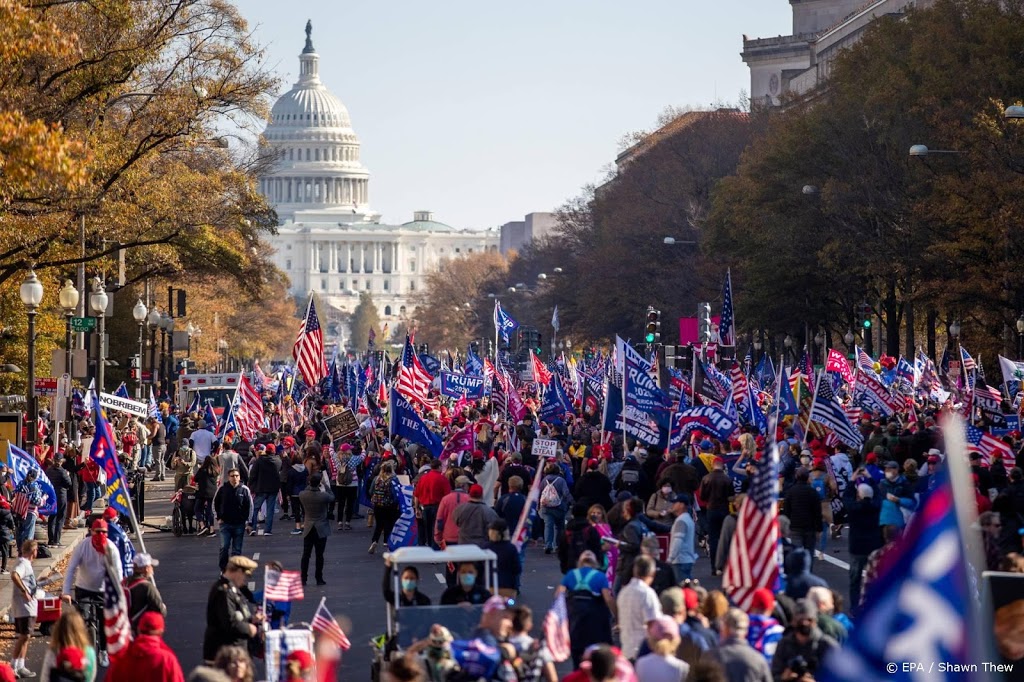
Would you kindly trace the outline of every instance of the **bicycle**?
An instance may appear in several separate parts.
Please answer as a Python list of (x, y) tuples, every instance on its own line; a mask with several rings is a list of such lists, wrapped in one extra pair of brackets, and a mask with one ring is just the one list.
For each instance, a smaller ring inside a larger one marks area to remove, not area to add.
[(72, 600), (72, 604), (82, 616), (91, 640), (97, 651), (97, 658), (100, 662), (107, 657), (105, 649), (100, 647), (101, 641), (105, 643), (105, 639), (101, 640), (103, 621), (103, 599), (101, 595), (90, 596)]

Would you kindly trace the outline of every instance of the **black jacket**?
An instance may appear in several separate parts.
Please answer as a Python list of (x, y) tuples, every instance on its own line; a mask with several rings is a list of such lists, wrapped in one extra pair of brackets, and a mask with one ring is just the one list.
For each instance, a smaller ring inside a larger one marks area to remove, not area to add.
[(607, 511), (612, 505), (611, 493), (612, 487), (611, 483), (607, 476), (597, 471), (588, 471), (580, 476), (575, 483), (573, 494), (578, 503), (584, 504), (588, 507), (594, 504), (599, 504)]
[(252, 499), (249, 489), (244, 485), (240, 485), (234, 488), (229, 484), (225, 484), (218, 489), (213, 502), (214, 509), (217, 520), (230, 524), (243, 524), (249, 521), (252, 510)]
[(567, 523), (564, 531), (557, 539), (557, 551), (561, 572), (564, 574), (575, 568), (580, 555), (587, 550), (593, 551), (599, 563), (603, 563), (603, 552), (599, 534), (594, 527), (590, 525), (586, 518), (574, 518)]
[(197, 489), (196, 494), (198, 498), (208, 499), (212, 500), (216, 494), (218, 487), (219, 475), (215, 473), (208, 473), (205, 469), (201, 469), (195, 473), (195, 485)]
[(810, 484), (805, 482), (798, 482), (793, 485), (785, 496), (784, 507), (785, 514), (789, 518), (791, 531), (810, 531), (821, 532), (823, 521), (821, 507), (821, 499), (818, 494)]
[(72, 481), (67, 471), (63, 468), (52, 464), (45, 472), (47, 478), (53, 487), (57, 497), (57, 503), (66, 505), (67, 501), (68, 492), (72, 487)]
[(874, 503), (874, 499), (856, 500), (856, 494), (849, 494), (857, 489), (854, 485), (849, 485), (844, 496), (844, 503), (847, 514), (847, 522), (849, 526), (849, 554), (866, 556), (875, 550), (881, 547), (883, 543), (879, 523), (879, 509)]
[(253, 459), (250, 466), (250, 484), (253, 494), (263, 494), (276, 495), (281, 489), (281, 482), (282, 461), (276, 453), (272, 455), (262, 455)]
[(796, 635), (789, 631), (779, 642), (772, 660), (771, 668), (774, 679), (780, 681), (789, 661), (796, 656), (802, 656), (807, 662), (809, 670), (812, 674), (820, 670), (826, 654), (830, 651), (838, 648), (839, 646), (836, 640), (822, 632), (818, 627), (814, 626), (810, 640), (802, 645), (796, 639)]
[(237, 588), (222, 576), (213, 586), (209, 594), (206, 615), (206, 627), (203, 644), (203, 660), (212, 661), (222, 646), (237, 645), (247, 648), (252, 612), (250, 607), (251, 595), (243, 588)]

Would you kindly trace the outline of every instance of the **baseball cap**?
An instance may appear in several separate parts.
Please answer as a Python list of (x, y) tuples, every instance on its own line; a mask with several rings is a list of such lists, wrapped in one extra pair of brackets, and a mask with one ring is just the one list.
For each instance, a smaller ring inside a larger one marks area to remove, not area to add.
[(767, 588), (760, 588), (754, 591), (751, 602), (751, 610), (766, 611), (770, 611), (774, 609), (775, 603), (775, 597), (771, 590)]
[(686, 493), (681, 492), (679, 493), (674, 493), (668, 497), (669, 502), (674, 503), (679, 502), (687, 504), (688, 506), (692, 504), (692, 501), (690, 495)]
[(108, 524), (105, 520), (101, 518), (96, 518), (92, 523), (90, 527), (92, 530), (97, 531), (108, 532)]
[(688, 611), (697, 610), (699, 607), (699, 598), (697, 592), (690, 588), (683, 588), (685, 606)]
[(467, 476), (461, 475), (455, 478), (455, 483), (456, 487), (460, 487), (465, 486), (470, 484), (470, 480)]
[(469, 493), (470, 497), (475, 499), (482, 498), (483, 494), (483, 488), (478, 484), (473, 484), (469, 489)]
[(147, 553), (139, 553), (134, 556), (133, 561), (133, 565), (140, 568), (145, 568), (151, 566), (158, 566), (161, 562)]
[(515, 605), (515, 600), (496, 595), (490, 597), (485, 603), (483, 607), (483, 613), (486, 614), (501, 610), (506, 610)]
[(599, 465), (599, 461), (595, 458), (591, 458), (587, 460), (587, 468), (590, 469), (597, 468)]
[(899, 469), (899, 466), (897, 462), (893, 461), (889, 461), (884, 464), (884, 469)]
[(140, 618), (138, 625), (138, 630), (140, 634), (157, 634), (162, 633), (165, 629), (165, 621), (163, 615), (158, 612), (150, 611), (146, 611)]
[(296, 663), (300, 666), (300, 671), (308, 671), (313, 669), (314, 665), (314, 660), (312, 656), (308, 651), (298, 649), (289, 653), (286, 660), (290, 663)]
[(711, 451), (714, 447), (712, 442), (707, 439), (700, 441), (699, 447), (701, 451)]
[(267, 444), (265, 450), (268, 454), (275, 454), (276, 452), (276, 447), (272, 444)]
[(103, 514), (104, 519), (108, 520), (108, 521), (116, 519), (118, 516), (118, 512), (113, 508), (108, 506), (104, 511)]

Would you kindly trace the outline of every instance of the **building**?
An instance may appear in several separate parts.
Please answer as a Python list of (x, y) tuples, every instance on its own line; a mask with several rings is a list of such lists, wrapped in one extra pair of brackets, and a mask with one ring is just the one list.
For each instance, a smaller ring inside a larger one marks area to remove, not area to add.
[(555, 214), (546, 212), (535, 212), (526, 215), (523, 221), (514, 221), (503, 224), (500, 229), (500, 252), (506, 256), (510, 251), (517, 251), (534, 240), (550, 234), (557, 228), (558, 222)]
[(264, 135), (275, 159), (272, 171), (260, 180), (260, 190), (275, 207), (279, 218), (278, 234), (268, 239), (275, 252), (275, 264), (289, 276), (292, 292), (300, 301), (315, 291), (330, 326), (340, 330), (347, 313), (355, 309), (361, 292), (370, 292), (383, 320), (392, 322), (391, 327), (413, 313), (413, 296), (424, 288), (426, 275), (449, 260), (474, 252), (498, 249), (499, 236), (497, 230), (475, 231), (455, 228), (434, 219), (430, 211), (416, 211), (411, 221), (396, 225), (381, 223), (381, 215), (370, 208), (369, 171), (360, 161), (360, 145), (345, 105), (324, 86), (319, 77), (319, 59), (311, 39), (312, 26), (307, 22), (305, 46), (300, 56), (299, 80), (275, 102)]
[(777, 106), (789, 95), (796, 96), (807, 94), (827, 81), (833, 61), (842, 49), (856, 42), (870, 23), (883, 16), (900, 16), (910, 7), (930, 4), (931, 0), (790, 0), (793, 14), (793, 34), (786, 36), (750, 39), (743, 35), (742, 59), (750, 68), (751, 79), (750, 96), (752, 106), (764, 105)]

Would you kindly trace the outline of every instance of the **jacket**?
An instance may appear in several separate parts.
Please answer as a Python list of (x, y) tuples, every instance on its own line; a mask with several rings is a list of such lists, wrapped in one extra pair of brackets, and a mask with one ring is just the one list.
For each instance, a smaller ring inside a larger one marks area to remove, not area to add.
[(201, 468), (195, 475), (195, 485), (197, 498), (208, 499), (212, 500), (216, 494), (218, 487), (218, 475)]
[(545, 489), (551, 485), (560, 497), (560, 504), (555, 507), (548, 507), (539, 501), (539, 511), (546, 509), (560, 509), (564, 512), (570, 508), (572, 503), (572, 496), (565, 478), (557, 474), (547, 474), (544, 478), (540, 486), (540, 500), (543, 499)]
[(272, 455), (263, 454), (253, 459), (250, 468), (250, 485), (254, 494), (261, 494), (276, 495), (281, 489), (281, 471), (282, 463), (280, 458), (276, 454)]
[(791, 530), (796, 532), (807, 531), (821, 532), (823, 521), (821, 506), (821, 499), (818, 494), (809, 483), (797, 482), (790, 489), (786, 495), (784, 503), (786, 516), (789, 518)]
[[(404, 592), (399, 589), (399, 599), (401, 607), (421, 606), (431, 606), (431, 599), (417, 589), (414, 594), (412, 599), (407, 598)], [(392, 570), (390, 566), (385, 565), (382, 586), (382, 590), (384, 598), (387, 604), (393, 605), (395, 596), (391, 576)]]
[(561, 572), (564, 574), (577, 567), (578, 560), (583, 551), (589, 550), (593, 552), (597, 558), (600, 566), (603, 561), (603, 553), (600, 534), (585, 518), (574, 518), (566, 523), (565, 531), (557, 538), (557, 551)]
[(810, 572), (811, 556), (808, 551), (802, 548), (793, 549), (784, 559), (784, 569), (786, 576), (786, 585), (785, 594), (793, 599), (805, 598), (811, 586), (829, 587), (826, 581)]
[(701, 481), (699, 489), (700, 496), (705, 510), (728, 511), (729, 505), (729, 498), (734, 495), (734, 489), (731, 479), (723, 470), (714, 470)]
[(507, 522), (509, 529), (514, 531), (526, 502), (526, 497), (521, 493), (510, 493), (500, 496), (495, 504), (494, 509), (497, 514)]
[(499, 588), (506, 589), (516, 589), (518, 585), (518, 578), (522, 572), (522, 565), (520, 553), (509, 540), (503, 540), (496, 542), (487, 542), (482, 545), (483, 549), (494, 551), (497, 556), (497, 575)]
[(151, 580), (141, 577), (133, 577), (125, 580), (124, 585), (128, 602), (129, 615), (131, 622), (133, 633), (137, 634), (138, 621), (145, 612), (156, 612), (166, 616), (166, 607), (158, 590)]
[(304, 511), (303, 538), (315, 530), (320, 538), (327, 538), (331, 533), (331, 524), (327, 517), (328, 504), (334, 502), (335, 496), (328, 486), (326, 490), (307, 488), (298, 495)]
[(851, 555), (866, 556), (883, 545), (883, 540), (879, 523), (879, 510), (873, 499), (856, 500), (855, 486), (851, 485), (844, 496), (844, 504), (847, 514), (847, 523), (849, 527), (849, 551)]
[(56, 494), (58, 505), (67, 503), (68, 492), (72, 487), (72, 481), (67, 471), (63, 468), (52, 464), (45, 472), (46, 477), (50, 482)]
[[(915, 510), (916, 504), (911, 487), (903, 476), (898, 476), (893, 482), (883, 477), (878, 484), (878, 491), (881, 501), (879, 520), (880, 525), (892, 525), (902, 528), (907, 524), (902, 510)], [(898, 502), (893, 502), (887, 498), (888, 493), (900, 498)]]
[(576, 481), (573, 492), (577, 502), (588, 505), (599, 504), (607, 511), (612, 505), (611, 493), (612, 489), (611, 482), (607, 476), (598, 471), (588, 471), (580, 476)]
[(781, 682), (783, 673), (789, 661), (796, 656), (803, 656), (807, 662), (810, 670), (815, 671), (820, 670), (826, 654), (839, 646), (836, 640), (823, 633), (818, 627), (813, 626), (809, 641), (801, 645), (797, 640), (795, 633), (789, 632), (780, 641), (772, 660), (771, 669), (774, 679)]
[(305, 466), (301, 463), (297, 463), (292, 465), (286, 469), (287, 473), (287, 493), (294, 498), (300, 495), (307, 485), (309, 473)]
[(206, 615), (206, 625), (203, 644), (203, 659), (209, 661), (214, 659), (222, 646), (237, 645), (247, 648), (247, 643), (250, 638), (249, 627), (253, 615), (248, 592), (236, 587), (226, 578), (222, 576), (214, 583), (209, 594)]
[(496, 512), (481, 501), (470, 499), (457, 507), (452, 514), (451, 521), (457, 528), (457, 543), (462, 544), (471, 544), (482, 545), (488, 541), (488, 528), (490, 523), (498, 519)]
[(731, 682), (772, 682), (772, 672), (765, 657), (744, 640), (733, 637), (720, 642), (718, 647), (708, 650), (703, 656), (720, 664), (725, 673), (725, 677)]
[(619, 537), (620, 543), (618, 547), (619, 551), (618, 562), (616, 568), (616, 575), (623, 577), (623, 583), (628, 582), (627, 578), (632, 578), (633, 562), (641, 551), (641, 543), (644, 536), (652, 532), (661, 533), (667, 533), (671, 530), (670, 526), (651, 521), (644, 516), (639, 516), (628, 521), (622, 530)]
[(109, 682), (133, 682), (144, 679), (148, 682), (184, 682), (183, 671), (174, 653), (159, 635), (138, 635), (119, 656), (111, 656), (111, 664), (104, 679)]
[(234, 488), (227, 484), (219, 488), (214, 498), (213, 505), (217, 520), (230, 524), (244, 524), (250, 519), (252, 510), (252, 499), (251, 494), (247, 486), (241, 484)]
[(450, 518), (458, 506), (469, 499), (467, 492), (460, 490), (454, 490), (444, 497), (439, 505), (434, 532), (435, 541), (440, 545), (444, 543), (455, 544), (459, 543), (459, 530), (457, 524)]

